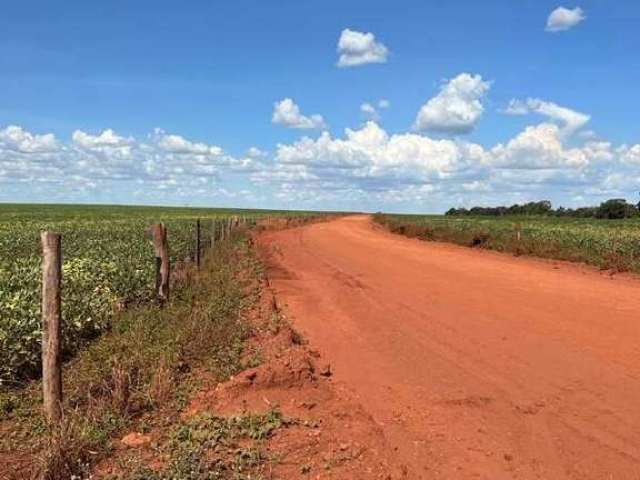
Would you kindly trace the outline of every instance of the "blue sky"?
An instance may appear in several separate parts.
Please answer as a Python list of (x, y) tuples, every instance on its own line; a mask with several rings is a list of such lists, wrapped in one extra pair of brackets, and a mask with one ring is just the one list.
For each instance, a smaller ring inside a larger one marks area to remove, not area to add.
[[(640, 189), (640, 61), (640, 2), (584, 1), (570, 4), (538, 0), (350, 2), (252, 1), (182, 3), (165, 1), (55, 2), (27, 1), (5, 5), (0, 20), (0, 201), (50, 201), (411, 211), (438, 212), (451, 206), (507, 203), (547, 198), (564, 205), (595, 203), (615, 195), (635, 200)], [(339, 66), (341, 54), (351, 61)]]

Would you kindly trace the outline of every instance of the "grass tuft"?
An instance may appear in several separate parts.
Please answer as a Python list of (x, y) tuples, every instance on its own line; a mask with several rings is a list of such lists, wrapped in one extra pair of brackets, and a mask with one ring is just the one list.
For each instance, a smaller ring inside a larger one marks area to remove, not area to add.
[(262, 447), (262, 442), (266, 440), (278, 429), (288, 424), (278, 409), (273, 409), (263, 414), (248, 414), (230, 417), (208, 416), (200, 416), (183, 423), (174, 429), (169, 442), (161, 453), (166, 453), (169, 459), (165, 467), (160, 470), (153, 470), (146, 466), (139, 467), (125, 480), (142, 480), (188, 479), (193, 480), (228, 479), (237, 480), (263, 478), (255, 471), (271, 460)]

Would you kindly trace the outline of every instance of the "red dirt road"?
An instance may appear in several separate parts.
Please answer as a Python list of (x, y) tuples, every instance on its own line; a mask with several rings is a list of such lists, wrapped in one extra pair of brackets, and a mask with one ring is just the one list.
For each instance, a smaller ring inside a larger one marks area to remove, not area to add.
[(423, 242), (393, 235), (370, 223), (369, 217), (359, 216), (261, 235), (259, 240), (266, 254), (270, 281), (289, 320), (330, 361), (337, 385), (351, 392), (378, 423), (406, 469), (408, 479), (640, 479), (640, 280), (623, 276), (611, 277), (583, 266), (516, 257), (444, 244)]

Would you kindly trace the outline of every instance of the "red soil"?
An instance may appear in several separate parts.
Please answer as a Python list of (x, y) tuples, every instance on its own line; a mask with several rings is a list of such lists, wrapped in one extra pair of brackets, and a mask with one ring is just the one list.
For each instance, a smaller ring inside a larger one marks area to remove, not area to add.
[(277, 407), (287, 419), (295, 419), (295, 424), (276, 430), (264, 447), (269, 457), (278, 459), (260, 471), (261, 478), (278, 479), (349, 479), (358, 480), (373, 479), (396, 480), (406, 478), (405, 467), (395, 459), (392, 448), (387, 442), (380, 428), (367, 412), (351, 398), (351, 394), (333, 385), (331, 368), (316, 351), (298, 340), (296, 333), (284, 322), (275, 335), (266, 332), (264, 327), (272, 312), (278, 313), (276, 303), (269, 288), (263, 286), (260, 303), (251, 320), (258, 329), (252, 343), (260, 349), (263, 360), (260, 366), (246, 370), (226, 382), (209, 389), (204, 389), (193, 398), (184, 414), (186, 418), (205, 413), (228, 416), (249, 412), (264, 412)]
[[(202, 387), (191, 399), (185, 411), (181, 415), (184, 420), (200, 415), (230, 416), (268, 411), (276, 407), (288, 421), (286, 425), (274, 431), (273, 436), (264, 442), (257, 443), (270, 460), (247, 473), (247, 477), (271, 479), (400, 480), (406, 478), (406, 467), (397, 460), (381, 429), (366, 411), (342, 388), (333, 384), (332, 369), (317, 351), (309, 347), (285, 321), (276, 321), (280, 316), (276, 300), (266, 281), (261, 281), (259, 301), (242, 314), (256, 328), (248, 346), (260, 352), (260, 365), (242, 372), (223, 383), (218, 383), (205, 372), (194, 372), (194, 377), (199, 379)], [(151, 443), (166, 444), (177, 419), (167, 417), (143, 441), (132, 445), (129, 440), (142, 438), (137, 432), (130, 433), (117, 443), (114, 454), (100, 463), (94, 470), (94, 478), (126, 478), (134, 465), (144, 465), (155, 470), (163, 470), (169, 461), (166, 451), (159, 455)], [(224, 457), (224, 452), (215, 451), (211, 456)], [(165, 418), (161, 412), (156, 412), (156, 417)], [(253, 349), (248, 347), (246, 354), (250, 355)]]
[(511, 256), (395, 236), (370, 223), (369, 217), (360, 216), (259, 235), (259, 242), (268, 265), (268, 274), (280, 305), (290, 322), (331, 363), (333, 378), (332, 394), (356, 400), (373, 418), (381, 431), (372, 436), (379, 445), (381, 434), (410, 479), (640, 479), (640, 280), (626, 276), (611, 277), (584, 266)]

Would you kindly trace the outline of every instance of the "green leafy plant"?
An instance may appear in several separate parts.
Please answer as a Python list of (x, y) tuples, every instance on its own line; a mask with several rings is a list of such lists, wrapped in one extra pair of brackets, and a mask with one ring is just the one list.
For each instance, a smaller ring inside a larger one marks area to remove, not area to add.
[[(40, 301), (41, 264), (39, 236), (41, 230), (53, 230), (63, 235), (63, 341), (65, 358), (69, 358), (90, 340), (110, 329), (114, 313), (130, 305), (149, 302), (153, 297), (155, 270), (154, 252), (146, 232), (152, 223), (164, 222), (168, 230), (168, 241), (172, 266), (194, 256), (196, 219), (201, 219), (202, 244), (206, 246), (214, 231), (219, 236), (222, 225), (230, 216), (242, 215), (251, 220), (268, 215), (293, 216), (287, 212), (175, 208), (51, 205), (0, 205), (0, 388), (37, 376), (40, 370), (41, 340)], [(294, 215), (305, 218), (311, 216), (303, 211)]]
[(462, 245), (554, 259), (583, 262), (602, 268), (640, 273), (640, 218), (613, 220), (528, 215), (524, 216), (416, 215), (398, 215), (376, 214), (373, 219), (393, 232), (427, 240), (452, 242)]

